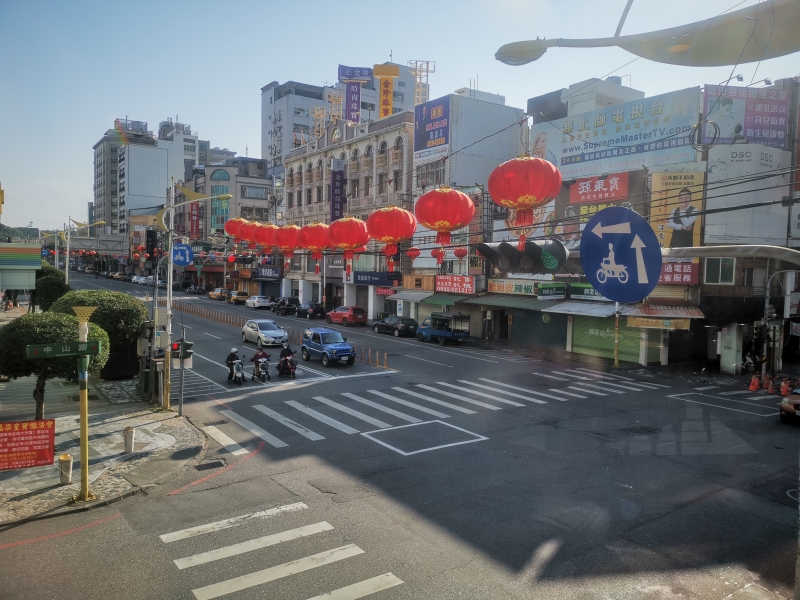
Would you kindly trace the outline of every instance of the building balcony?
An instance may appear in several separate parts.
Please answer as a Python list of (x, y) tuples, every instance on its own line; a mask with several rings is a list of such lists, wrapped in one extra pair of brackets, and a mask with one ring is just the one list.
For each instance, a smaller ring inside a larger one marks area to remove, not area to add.
[(311, 172), (307, 172), (304, 176), (304, 182), (307, 183), (312, 183), (312, 174)]
[(322, 179), (322, 169), (320, 168), (315, 168), (313, 173), (314, 181), (319, 183)]
[(349, 161), (349, 172), (352, 173), (358, 173), (360, 169), (360, 163), (359, 159), (354, 159)]
[(365, 157), (363, 160), (362, 167), (362, 171), (371, 171), (373, 168), (374, 159), (371, 157)]
[(377, 156), (377, 166), (380, 167), (386, 167), (388, 163), (388, 157), (386, 153), (382, 153)]
[(393, 149), (391, 153), (392, 164), (403, 164), (403, 149)]

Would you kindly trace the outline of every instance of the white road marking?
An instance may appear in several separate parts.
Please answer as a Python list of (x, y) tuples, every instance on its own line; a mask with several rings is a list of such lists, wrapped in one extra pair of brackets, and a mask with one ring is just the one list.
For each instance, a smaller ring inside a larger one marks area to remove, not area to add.
[(221, 410), (220, 413), (249, 431), (254, 435), (262, 439), (276, 448), (283, 447), (287, 447), (287, 444), (243, 417), (231, 410)]
[(355, 600), (401, 584), (404, 582), (398, 578), (390, 572), (314, 597), (307, 600)]
[[(588, 374), (594, 374), (600, 376), (611, 378), (615, 378), (627, 381), (634, 383), (639, 383), (639, 381), (635, 379), (614, 374), (596, 371), (580, 367), (575, 370), (581, 371)], [(667, 385), (654, 383), (649, 383), (649, 385), (661, 388), (668, 388), (671, 386)]]
[(535, 373), (537, 372), (533, 373), (532, 374), (560, 381), (570, 381), (570, 379), (545, 374), (541, 373)]
[[(421, 384), (416, 385), (416, 387), (430, 391), (459, 400), (475, 405), (494, 410), (501, 410), (501, 407), (492, 405), (457, 394), (438, 389), (433, 387)], [(504, 402), (506, 403), (518, 406), (525, 406), (518, 403), (514, 403), (507, 400)]]
[(643, 391), (643, 388), (638, 388), (632, 385), (625, 383), (621, 383), (613, 382), (605, 380), (602, 382), (604, 386), (612, 386), (612, 388), (619, 388), (630, 391)]
[(467, 414), (476, 414), (476, 411), (461, 407), (417, 392), (399, 387), (393, 387), (392, 389), (433, 403), (449, 408), (453, 410)]
[(739, 390), (741, 391), (721, 392), (718, 394), (721, 396), (725, 396), (736, 395), (747, 394), (752, 393), (748, 390)]
[(361, 420), (381, 428), (390, 428), (391, 425), (360, 412), (338, 403), (321, 396), (317, 396), (312, 398), (318, 401), (340, 411), (355, 417)]
[(240, 455), (246, 454), (250, 453), (231, 438), (215, 427), (213, 426), (202, 427), (203, 431), (215, 440), (229, 452), (234, 455)]
[(179, 559), (173, 561), (180, 570), (235, 556), (274, 545), (334, 529), (332, 525), (324, 521), (292, 529), (278, 533), (257, 538)]
[(712, 389), (716, 389), (719, 387), (717, 386), (703, 386), (705, 387), (700, 387), (694, 388), (695, 390), (700, 391), (708, 390)]
[(382, 440), (372, 437), (371, 434), (380, 433), (387, 430), (382, 430), (367, 432), (363, 432), (361, 435), (404, 456), (409, 456), (421, 453), (475, 442), (488, 440), (488, 438), (442, 421), (430, 421), (413, 424), (397, 426), (392, 428), (392, 430), (400, 429), (435, 423), (439, 423), (443, 426), (458, 430), (475, 437), (468, 440), (444, 444), (437, 446), (429, 447), (418, 450), (407, 452), (393, 446)]
[(570, 392), (568, 392), (564, 390), (554, 389), (552, 388), (548, 391), (559, 393), (578, 398), (586, 399), (588, 397), (583, 395)]
[[(442, 385), (451, 388), (479, 396), (485, 398), (497, 401), (504, 403), (510, 403), (511, 401), (488, 393), (459, 386), (452, 384), (441, 382), (437, 382), (438, 385)], [(514, 402), (513, 405), (524, 406), (524, 404)]]
[(277, 412), (262, 405), (254, 405), (253, 408), (261, 412), (300, 434), (313, 441), (325, 439), (324, 436), (310, 430)]
[(204, 333), (204, 334), (217, 339), (222, 339), (221, 337), (217, 336), (214, 335), (206, 332), (201, 332)]
[[(479, 379), (483, 381), (500, 386), (525, 392), (527, 394), (532, 394), (545, 397), (559, 401), (566, 401), (565, 399), (541, 392), (530, 390), (526, 388), (511, 385), (484, 378)], [(535, 398), (530, 398), (526, 396), (513, 393), (502, 390), (495, 389), (496, 392), (522, 398), (537, 403), (547, 403)], [(480, 387), (491, 389), (490, 387), (475, 383), (463, 381), (461, 382)]]
[(760, 417), (769, 417), (778, 415), (780, 411), (766, 414), (766, 415), (738, 409), (736, 409), (724, 406), (702, 402), (680, 397), (687, 394), (676, 394), (667, 396), (668, 398), (672, 398), (683, 401), (722, 409), (723, 410), (728, 410), (752, 415)]
[(399, 411), (386, 407), (364, 398), (351, 393), (342, 393), (342, 395), (380, 411), (385, 412), (411, 423), (419, 423), (423, 420), (408, 415)]
[(752, 396), (745, 399), (750, 400), (761, 400), (773, 398), (769, 395), (760, 395), (758, 396)]
[(585, 374), (578, 374), (580, 373), (557, 371), (554, 370), (550, 372), (558, 375), (562, 375), (568, 378), (573, 379), (577, 379), (587, 381), (594, 381), (597, 379), (593, 377), (583, 376)]
[(359, 430), (353, 428), (347, 425), (329, 417), (313, 409), (307, 407), (295, 401), (286, 401), (285, 403), (310, 416), (347, 434), (359, 433)]
[(241, 525), (253, 519), (268, 518), (288, 513), (295, 512), (309, 508), (305, 503), (299, 502), (291, 504), (222, 520), (177, 531), (161, 535), (160, 538), (164, 543), (168, 543), (185, 539)]
[(448, 367), (452, 367), (453, 366), (433, 361), (410, 355), (405, 355), (406, 357), (434, 364)]
[(368, 392), (382, 397), (386, 399), (412, 408), (419, 411), (441, 418), (449, 418), (449, 415), (442, 413), (396, 397), (377, 390), (367, 390)]
[(252, 573), (193, 590), (192, 591), (197, 600), (209, 600), (216, 598), (282, 578), (343, 560), (364, 553), (362, 549), (352, 543), (347, 545), (339, 547)]
[[(606, 393), (602, 393), (595, 390), (581, 387), (577, 386), (568, 386), (569, 389), (571, 389), (583, 392), (597, 395), (602, 396), (606, 396), (607, 394)], [(617, 393), (625, 393), (623, 392), (618, 392), (617, 390)]]

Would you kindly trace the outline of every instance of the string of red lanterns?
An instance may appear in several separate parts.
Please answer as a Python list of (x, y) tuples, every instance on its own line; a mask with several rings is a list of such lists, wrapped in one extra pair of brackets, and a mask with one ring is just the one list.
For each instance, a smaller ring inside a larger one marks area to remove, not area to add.
[(417, 220), (412, 212), (395, 206), (389, 206), (377, 210), (370, 214), (367, 221), (367, 229), (370, 236), (374, 239), (385, 244), (383, 252), (387, 258), (387, 266), (388, 272), (394, 272), (394, 265), (393, 256), (398, 253), (398, 243), (411, 239), (416, 231)]
[(350, 275), (352, 268), (351, 264), (355, 253), (366, 252), (366, 245), (369, 241), (370, 235), (367, 228), (367, 224), (363, 221), (354, 217), (345, 217), (335, 221), (329, 225), (328, 234), (332, 247), (343, 250), (345, 261), (346, 259), (346, 274)]
[(311, 253), (312, 259), (316, 260), (315, 269), (315, 273), (319, 274), (320, 271), (319, 262), (322, 258), (322, 251), (330, 246), (329, 231), (329, 225), (318, 222), (303, 226), (300, 230), (298, 240), (302, 247), (308, 249)]

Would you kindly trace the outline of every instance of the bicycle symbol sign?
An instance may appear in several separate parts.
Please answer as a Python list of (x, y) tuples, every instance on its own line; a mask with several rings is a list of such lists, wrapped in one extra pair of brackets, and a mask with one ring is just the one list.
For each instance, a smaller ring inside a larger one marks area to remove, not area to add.
[(661, 249), (655, 233), (647, 221), (631, 209), (620, 207), (610, 207), (596, 213), (583, 229), (580, 249), (582, 266), (588, 280), (602, 295), (614, 301), (627, 303), (642, 300), (652, 292), (660, 277), (662, 265)]

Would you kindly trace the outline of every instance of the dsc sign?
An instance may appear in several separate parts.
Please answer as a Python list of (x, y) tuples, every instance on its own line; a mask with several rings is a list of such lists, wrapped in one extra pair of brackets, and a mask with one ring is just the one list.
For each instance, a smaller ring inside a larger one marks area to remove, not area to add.
[(470, 295), (474, 294), (474, 276), (450, 275), (436, 275), (435, 291), (440, 292), (460, 294)]

